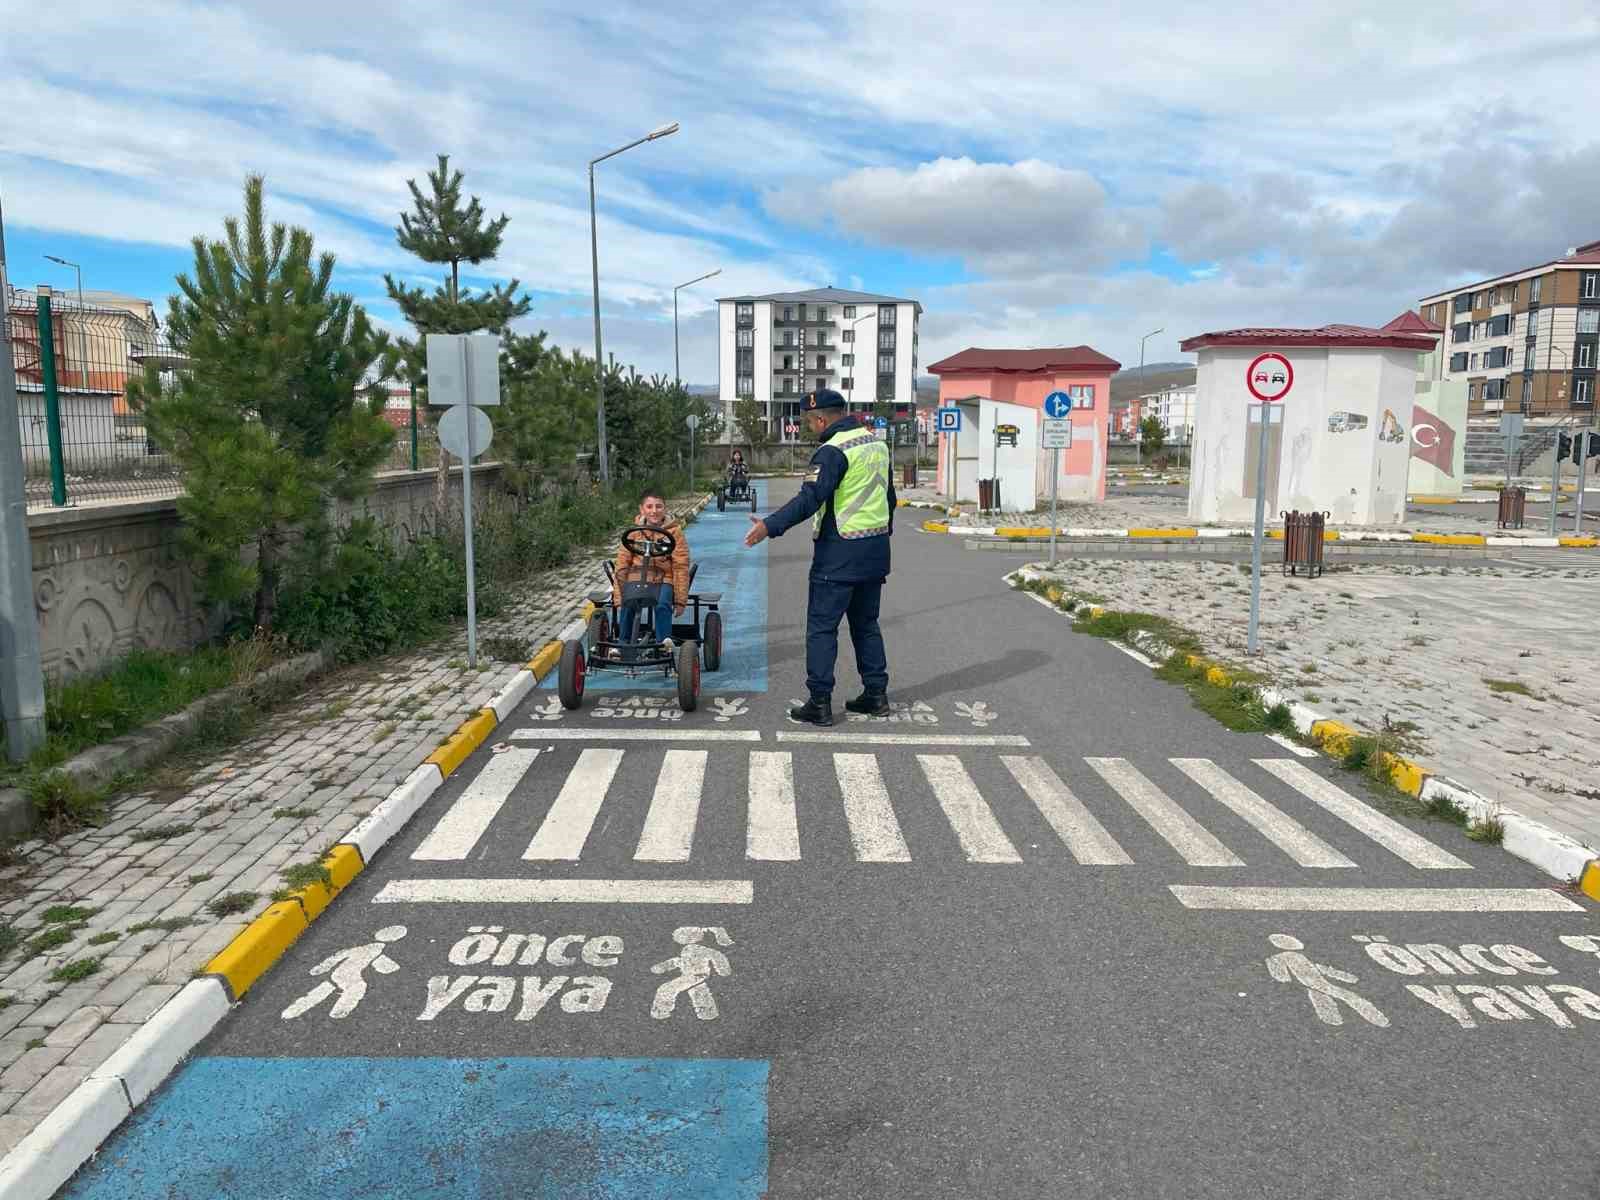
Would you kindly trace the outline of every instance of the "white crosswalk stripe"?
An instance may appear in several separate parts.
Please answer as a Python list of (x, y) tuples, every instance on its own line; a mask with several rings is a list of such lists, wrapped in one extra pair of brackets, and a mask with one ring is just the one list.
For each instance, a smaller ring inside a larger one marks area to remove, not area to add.
[(444, 861), (465, 859), (499, 813), (514, 789), (539, 755), (539, 750), (512, 749), (490, 757), (483, 768), (411, 857), (423, 861)]
[(840, 753), (834, 755), (835, 771), (843, 797), (845, 812), (857, 858), (864, 862), (910, 862), (911, 855), (897, 821), (875, 757), (870, 754)]
[(1002, 756), (1001, 761), (1079, 863), (1085, 865), (1131, 865), (1133, 860), (1041, 757)]
[(696, 827), (708, 755), (707, 751), (671, 750), (666, 752), (635, 856), (638, 861), (681, 862), (689, 859)]
[(1004, 832), (959, 759), (952, 755), (918, 755), (918, 761), (958, 839), (969, 861), (988, 863), (1020, 863), (1022, 859)]
[(575, 860), (579, 858), (624, 755), (623, 749), (590, 749), (582, 751), (576, 764), (567, 777), (560, 792), (523, 856), (525, 860)]
[(759, 751), (751, 753), (749, 768), (749, 814), (747, 832), (747, 857), (753, 860), (776, 861), (797, 861), (801, 857), (796, 805), (792, 753)]
[[(806, 813), (806, 837), (828, 845), (842, 815), (854, 858), (861, 863), (908, 863), (914, 859), (903, 825), (927, 839), (918, 856), (949, 859), (958, 851), (969, 862), (986, 865), (1062, 860), (1061, 847), (1080, 866), (1126, 866), (1135, 862), (1119, 824), (1137, 841), (1141, 827), (1122, 816), (1124, 803), (1167, 845), (1141, 861), (1171, 865), (1173, 853), (1192, 868), (1241, 867), (1246, 861), (1201, 822), (1227, 813), (1229, 841), (1241, 846), (1245, 827), (1275, 848), (1251, 851), (1252, 864), (1269, 867), (1280, 853), (1301, 867), (1359, 869), (1361, 862), (1290, 813), (1305, 798), (1390, 854), (1423, 869), (1470, 869), (1470, 864), (1367, 805), (1303, 764), (1290, 758), (1252, 760), (1262, 777), (1248, 783), (1208, 758), (1176, 757), (1167, 761), (1187, 780), (1181, 804), (1126, 758), (1092, 757), (1080, 760), (1097, 776), (1073, 790), (1042, 755), (999, 754), (998, 765), (985, 752), (908, 754), (895, 769), (882, 751), (625, 748), (592, 746), (580, 749), (521, 856), (524, 861), (568, 863), (617, 853), (616, 832), (628, 825), (640, 795), (626, 793), (617, 781), (653, 769), (655, 783), (632, 856), (642, 863), (688, 863), (701, 825), (708, 824), (709, 859), (728, 853), (729, 842), (717, 822), (740, 819), (746, 860), (786, 864), (802, 860), (801, 813)], [(476, 777), (446, 806), (410, 857), (428, 862), (480, 859), (492, 825), (502, 818), (523, 830), (529, 822), (518, 791), (542, 750), (512, 747), (484, 759)], [(702, 812), (714, 753), (714, 801)], [(1061, 843), (1053, 850), (1039, 839), (1045, 825)], [(819, 769), (826, 753), (838, 788)], [(744, 793), (734, 808), (727, 801), (730, 774), (735, 797)], [(556, 785), (546, 772), (537, 792)], [(942, 838), (928, 830), (930, 820), (945, 831)], [(913, 756), (922, 777), (907, 774)]]
[(1311, 801), (1346, 822), (1414, 867), (1425, 869), (1470, 869), (1470, 865), (1343, 791), (1299, 762), (1279, 759), (1256, 759), (1256, 764), (1290, 785)]
[(1239, 858), (1124, 758), (1090, 758), (1085, 761), (1144, 818), (1191, 866), (1242, 866), (1244, 861)]
[(1268, 839), (1280, 847), (1301, 866), (1317, 868), (1339, 868), (1356, 867), (1355, 863), (1309, 830), (1274, 807), (1255, 792), (1228, 774), (1210, 760), (1195, 758), (1173, 758), (1172, 763), (1224, 805), (1258, 830)]

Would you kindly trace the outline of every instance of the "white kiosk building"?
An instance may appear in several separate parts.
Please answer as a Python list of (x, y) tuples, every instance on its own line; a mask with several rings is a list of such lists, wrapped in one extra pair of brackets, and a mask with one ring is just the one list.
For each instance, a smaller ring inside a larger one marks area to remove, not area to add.
[(1405, 517), (1411, 447), (1410, 431), (1420, 355), (1435, 348), (1433, 336), (1347, 325), (1332, 325), (1314, 329), (1256, 328), (1207, 333), (1185, 340), (1180, 347), (1199, 356), (1188, 517), (1194, 523), (1248, 523), (1254, 519), (1261, 407), (1250, 394), (1251, 371), (1269, 375), (1258, 387), (1270, 392), (1279, 390), (1277, 359), (1255, 365), (1263, 354), (1280, 355), (1292, 376), (1287, 393), (1270, 407), (1281, 411), (1268, 430), (1266, 504), (1269, 522), (1286, 510), (1325, 511), (1331, 524), (1400, 525)]

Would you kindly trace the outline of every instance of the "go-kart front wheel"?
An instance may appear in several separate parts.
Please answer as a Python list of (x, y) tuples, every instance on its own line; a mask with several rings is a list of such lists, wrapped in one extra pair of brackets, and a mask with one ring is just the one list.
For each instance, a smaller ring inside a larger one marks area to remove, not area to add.
[(682, 711), (691, 712), (696, 709), (700, 692), (700, 681), (701, 663), (698, 643), (687, 641), (677, 648), (675, 665), (677, 681), (678, 703)]
[(713, 611), (705, 614), (703, 631), (703, 647), (704, 669), (712, 672), (719, 671), (723, 634), (722, 619), (719, 612)]
[(574, 710), (580, 707), (584, 695), (587, 658), (582, 640), (567, 640), (563, 645), (558, 671), (558, 693), (561, 704), (565, 709)]
[(589, 619), (584, 639), (584, 647), (587, 655), (593, 655), (601, 642), (609, 639), (610, 632), (608, 615), (603, 611), (596, 611)]
[(717, 509), (719, 513), (726, 511), (726, 494), (719, 490), (717, 497)]

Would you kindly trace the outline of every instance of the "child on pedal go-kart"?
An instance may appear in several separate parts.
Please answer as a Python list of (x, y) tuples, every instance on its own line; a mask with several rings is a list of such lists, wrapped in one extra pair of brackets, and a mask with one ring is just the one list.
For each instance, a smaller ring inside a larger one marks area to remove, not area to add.
[[(686, 536), (680, 524), (669, 520), (664, 498), (652, 488), (641, 495), (637, 524), (661, 529), (675, 539), (676, 544), (670, 557), (645, 558), (634, 554), (626, 546), (620, 547), (615, 563), (613, 603), (620, 604), (621, 635), (624, 642), (633, 642), (638, 625), (640, 608), (650, 603), (654, 610), (654, 629), (663, 649), (670, 653), (674, 648), (670, 634), (674, 615), (681, 615), (685, 609), (690, 570), (690, 554)], [(638, 580), (642, 568), (645, 583), (652, 585), (653, 600), (622, 602), (622, 584)], [(611, 658), (620, 659), (621, 651), (613, 648)]]

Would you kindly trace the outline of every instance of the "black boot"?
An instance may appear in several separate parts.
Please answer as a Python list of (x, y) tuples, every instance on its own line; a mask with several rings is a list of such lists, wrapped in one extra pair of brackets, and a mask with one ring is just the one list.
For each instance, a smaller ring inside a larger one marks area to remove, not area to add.
[(804, 705), (790, 708), (787, 713), (791, 720), (829, 728), (834, 724), (831, 706), (831, 697), (818, 697), (812, 696)]
[(859, 696), (846, 702), (845, 709), (852, 713), (878, 717), (890, 715), (891, 709), (885, 693), (864, 690)]

